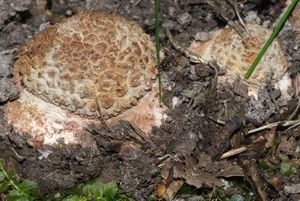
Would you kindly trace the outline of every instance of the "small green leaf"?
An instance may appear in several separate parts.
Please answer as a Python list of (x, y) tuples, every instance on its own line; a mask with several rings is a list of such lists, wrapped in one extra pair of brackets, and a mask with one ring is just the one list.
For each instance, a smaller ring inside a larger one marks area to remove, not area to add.
[(16, 182), (17, 182), (18, 179), (16, 173), (13, 171), (8, 171), (6, 172), (7, 174), (8, 179), (13, 181)]
[(0, 182), (4, 181), (6, 178), (4, 173), (0, 171)]
[(28, 199), (21, 194), (20, 193), (19, 191), (15, 190), (10, 190), (8, 193), (7, 197), (7, 201), (28, 201)]
[(267, 161), (263, 159), (261, 160), (259, 160), (259, 164), (261, 167), (262, 168), (269, 173), (274, 173), (276, 171), (276, 167)]
[(118, 188), (116, 183), (114, 182), (109, 182), (111, 183), (104, 184), (103, 187), (103, 197), (107, 198), (108, 201), (111, 200), (115, 199), (114, 198), (117, 194)]
[(24, 180), (23, 182), (18, 185), (19, 188), (23, 195), (24, 194), (25, 194), (37, 197), (39, 196), (39, 192), (37, 184), (33, 181), (28, 180)]
[(92, 197), (96, 194), (102, 196), (103, 192), (102, 193), (103, 188), (102, 186), (103, 184), (98, 180), (93, 180), (89, 182), (82, 186), (84, 187), (82, 187), (83, 195), (84, 195), (88, 197)]
[(93, 180), (82, 186), (83, 195), (87, 196), (89, 198), (94, 198), (97, 200), (102, 201), (108, 201), (112, 200), (113, 201), (117, 199), (116, 197), (117, 195), (118, 188), (116, 183), (114, 182), (107, 183), (105, 184), (103, 183), (98, 179), (94, 180)]
[(4, 165), (4, 159), (0, 158), (0, 168), (1, 170)]
[(9, 182), (7, 181), (2, 181), (0, 184), (0, 193), (2, 193), (6, 191), (9, 187)]
[(84, 201), (87, 199), (83, 198), (79, 197), (81, 196), (75, 195), (71, 195), (67, 196), (67, 197), (62, 199), (62, 201)]
[(234, 201), (244, 201), (244, 198), (240, 195), (235, 195), (231, 196), (231, 199), (229, 200)]
[(280, 172), (286, 176), (290, 176), (294, 174), (296, 174), (297, 171), (296, 168), (292, 167), (288, 164), (287, 163), (283, 163), (281, 166)]

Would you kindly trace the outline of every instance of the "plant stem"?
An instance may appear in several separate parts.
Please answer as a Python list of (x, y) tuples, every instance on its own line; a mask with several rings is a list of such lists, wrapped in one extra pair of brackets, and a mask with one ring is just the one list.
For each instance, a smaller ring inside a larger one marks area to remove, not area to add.
[(259, 62), (262, 58), (265, 53), (275, 38), (276, 37), (283, 26), (288, 17), (291, 13), (294, 8), (297, 4), (299, 0), (292, 0), (292, 3), (291, 3), (286, 11), (279, 21), (277, 25), (265, 44), (254, 61), (251, 66), (248, 70), (245, 75), (245, 79), (249, 79)]
[(156, 51), (157, 63), (158, 69), (157, 67), (158, 72), (157, 74), (159, 85), (159, 102), (161, 106), (163, 102), (162, 85), (161, 75), (160, 68), (160, 33), (160, 0), (155, 0), (155, 41)]
[(12, 181), (14, 180), (11, 180), (9, 176), (5, 170), (2, 163), (0, 163), (0, 169), (3, 173), (5, 177), (6, 177), (12, 187), (19, 192), (20, 192), (20, 188)]

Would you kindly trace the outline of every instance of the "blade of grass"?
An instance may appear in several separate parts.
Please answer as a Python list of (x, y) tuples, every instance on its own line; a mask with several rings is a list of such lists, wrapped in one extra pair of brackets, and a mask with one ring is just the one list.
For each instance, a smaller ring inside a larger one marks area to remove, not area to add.
[(156, 51), (157, 63), (158, 69), (157, 67), (158, 72), (157, 74), (159, 85), (159, 100), (161, 106), (163, 102), (162, 86), (161, 75), (161, 74), (159, 66), (160, 66), (160, 0), (155, 0), (155, 41)]
[(297, 4), (299, 0), (292, 0), (292, 1), (288, 8), (284, 14), (279, 21), (274, 30), (263, 47), (254, 61), (251, 66), (248, 70), (245, 75), (245, 79), (249, 79), (259, 62), (262, 58), (265, 53), (275, 38), (276, 37), (283, 26), (288, 17), (291, 13), (294, 8)]
[(4, 160), (2, 159), (0, 159), (1, 160), (0, 163), (0, 171), (3, 172), (4, 175), (9, 182), (12, 187), (19, 192), (20, 192), (20, 189), (11, 178), (4, 168)]

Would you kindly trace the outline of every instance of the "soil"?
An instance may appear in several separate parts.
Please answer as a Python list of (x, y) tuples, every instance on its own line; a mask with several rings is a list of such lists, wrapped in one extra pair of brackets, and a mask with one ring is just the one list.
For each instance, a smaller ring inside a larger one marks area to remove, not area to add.
[[(217, 88), (214, 78), (215, 72), (211, 67), (191, 63), (189, 59), (173, 48), (166, 36), (166, 28), (169, 28), (183, 46), (188, 46), (200, 32), (208, 32), (226, 26), (228, 20), (237, 20), (236, 15), (231, 5), (217, 1), (178, 0), (161, 0), (161, 44), (166, 57), (159, 67), (162, 73), (164, 93), (164, 104), (170, 108), (167, 118), (160, 128), (154, 128), (149, 140), (140, 139), (140, 131), (128, 122), (122, 122), (111, 128), (101, 128), (91, 125), (87, 128), (91, 140), (96, 142), (94, 146), (66, 145), (62, 142), (57, 148), (49, 148), (52, 152), (46, 157), (28, 143), (26, 136), (19, 135), (3, 118), (3, 106), (8, 102), (18, 98), (18, 92), (13, 82), (12, 72), (17, 50), (30, 38), (49, 24), (83, 11), (98, 11), (114, 13), (135, 21), (154, 39), (154, 1), (138, 0), (102, 0), (98, 1), (84, 0), (28, 0), (24, 1), (12, 0), (0, 1), (0, 144), (1, 158), (5, 158), (7, 168), (16, 170), (20, 177), (36, 181), (44, 193), (51, 195), (74, 186), (80, 183), (97, 177), (104, 181), (117, 181), (122, 192), (131, 192), (137, 200), (145, 200), (153, 193), (162, 179), (162, 170), (182, 164), (188, 170), (191, 159), (194, 165), (212, 174), (219, 172), (222, 166), (218, 162), (222, 153), (240, 145), (251, 145), (267, 133), (263, 131), (249, 136), (244, 135), (249, 130), (273, 122), (286, 119), (294, 110), (298, 101), (296, 96), (285, 105), (279, 105), (279, 111), (271, 98), (274, 91), (267, 89), (261, 90), (258, 103), (244, 94), (242, 81)], [(253, 18), (259, 23), (271, 26), (275, 22), (285, 5), (285, 1), (269, 0), (271, 1), (249, 0), (239, 7), (242, 18)], [(289, 63), (289, 70), (293, 77), (300, 73), (300, 37), (287, 25), (280, 33), (279, 38)], [(273, 162), (279, 167), (284, 154), (291, 160), (299, 162), (299, 157), (293, 149), (300, 136), (299, 126), (288, 130), (280, 126), (276, 132), (279, 142)], [(263, 144), (254, 143), (255, 148), (226, 160), (228, 164), (237, 164), (245, 170), (250, 166), (245, 161), (256, 160), (256, 168), (263, 181), (268, 180), (271, 175), (265, 173), (258, 164), (259, 159), (270, 159), (270, 154)], [(300, 200), (299, 194), (286, 192), (286, 188), (300, 183), (300, 172), (299, 168), (294, 176), (286, 177), (279, 173), (271, 176), (281, 178), (281, 186), (277, 190), (270, 184), (265, 192), (269, 200)], [(203, 181), (202, 186), (182, 175), (178, 177), (199, 188), (211, 189), (219, 185)], [(264, 200), (258, 182), (250, 182), (256, 194), (258, 200)], [(137, 150), (125, 148), (131, 141), (142, 147)], [(206, 168), (202, 160), (203, 154), (213, 159)], [(173, 106), (174, 96), (179, 100), (179, 105)], [(248, 115), (245, 111), (252, 107), (254, 112)], [(112, 146), (113, 139), (121, 143), (117, 146)], [(251, 174), (246, 176), (251, 181)], [(169, 159), (161, 161), (165, 156)]]

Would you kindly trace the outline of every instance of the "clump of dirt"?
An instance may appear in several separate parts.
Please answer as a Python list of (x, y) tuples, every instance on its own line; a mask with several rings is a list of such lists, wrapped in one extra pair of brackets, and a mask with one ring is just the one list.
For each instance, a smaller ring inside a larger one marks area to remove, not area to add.
[[(66, 1), (25, 1), (21, 4), (14, 0), (0, 2), (1, 13), (0, 18), (0, 63), (0, 150), (8, 168), (15, 169), (22, 178), (31, 179), (38, 183), (42, 191), (51, 195), (57, 192), (96, 177), (106, 181), (116, 180), (123, 192), (133, 192), (137, 200), (146, 200), (154, 191), (160, 179), (160, 167), (168, 163), (175, 167), (179, 163), (187, 167), (191, 164), (203, 169), (203, 161), (208, 160), (212, 171), (219, 171), (211, 161), (219, 159), (224, 152), (242, 145), (251, 145), (248, 152), (228, 160), (232, 165), (235, 161), (245, 167), (245, 163), (241, 162), (268, 156), (268, 152), (257, 136), (245, 136), (246, 130), (285, 118), (295, 109), (297, 102), (297, 93), (292, 101), (277, 108), (275, 99), (280, 97), (272, 85), (266, 87), (260, 91), (259, 101), (248, 97), (243, 83), (239, 81), (217, 87), (215, 69), (208, 65), (195, 64), (172, 47), (164, 32), (166, 28), (170, 29), (180, 43), (186, 47), (194, 40), (207, 40), (208, 32), (224, 27), (229, 21), (237, 19), (234, 9), (228, 4), (223, 4), (218, 1), (209, 1), (205, 3), (196, 0), (176, 1), (167, 0), (161, 2), (162, 29), (161, 42), (166, 57), (161, 65), (164, 93), (164, 103), (169, 109), (166, 120), (159, 129), (155, 127), (147, 139), (141, 130), (128, 122), (120, 122), (112, 128), (90, 125), (86, 127), (89, 140), (94, 142), (92, 146), (66, 145), (62, 142), (56, 147), (45, 147), (45, 149), (37, 149), (28, 142), (26, 135), (20, 135), (3, 119), (3, 104), (19, 97), (12, 78), (12, 67), (17, 49), (29, 38), (49, 24), (82, 11), (101, 11), (118, 14), (135, 21), (142, 26), (144, 30), (154, 38), (154, 26), (153, 1), (136, 0)], [(267, 26), (272, 26), (284, 5), (284, 1), (246, 1), (239, 11), (242, 17)], [(293, 48), (300, 46), (300, 37), (290, 28), (284, 28), (281, 33), (279, 39), (288, 61), (290, 76), (295, 77), (300, 73), (300, 48)], [(292, 158), (296, 158), (287, 142), (287, 135), (294, 141), (299, 140), (296, 128), (289, 131), (279, 128), (278, 133), (284, 141), (277, 153), (277, 166), (282, 160), (281, 156), (288, 152)], [(297, 195), (286, 191), (281, 187), (277, 191), (270, 189), (269, 197), (276, 200), (298, 200)], [(295, 177), (281, 177), (284, 186), (292, 186), (300, 182), (299, 178)], [(245, 107), (254, 108), (250, 115), (245, 113)], [(261, 196), (260, 189), (254, 189)], [(258, 136), (263, 137), (265, 133), (261, 132)], [(161, 159), (168, 158), (169, 162)], [(177, 177), (182, 179), (182, 174)], [(225, 73), (219, 70), (219, 74)]]

